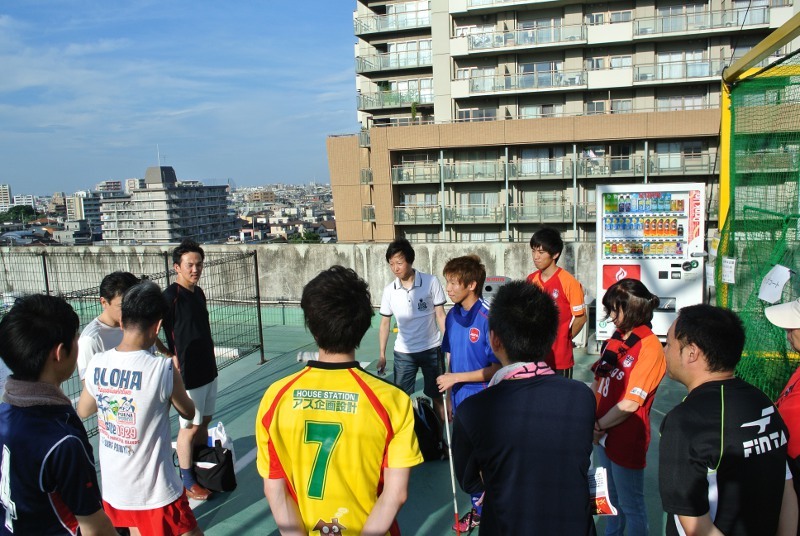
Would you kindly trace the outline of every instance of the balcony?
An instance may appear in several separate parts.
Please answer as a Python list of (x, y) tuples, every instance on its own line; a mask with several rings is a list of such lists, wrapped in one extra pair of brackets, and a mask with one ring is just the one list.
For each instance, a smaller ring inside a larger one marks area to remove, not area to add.
[(800, 171), (800, 154), (796, 151), (784, 151), (774, 150), (751, 153), (737, 153), (734, 164), (736, 173), (781, 173), (790, 172), (795, 173)]
[(702, 175), (717, 173), (716, 161), (712, 161), (712, 155), (708, 153), (691, 154), (684, 154), (670, 153), (668, 154), (654, 154), (649, 159), (649, 175), (654, 176), (683, 175)]
[(438, 205), (404, 205), (394, 207), (394, 223), (406, 225), (421, 224), (441, 224), (441, 207)]
[(354, 20), (354, 32), (356, 36), (361, 35), (429, 27), (431, 26), (429, 9), (420, 11), (382, 15), (375, 15), (359, 17)]
[(644, 176), (644, 157), (640, 156), (611, 157), (607, 156), (591, 158), (592, 157), (579, 158), (577, 164), (577, 176), (580, 178), (595, 177)]
[(572, 211), (573, 205), (565, 201), (547, 201), (529, 204), (514, 204), (509, 207), (509, 221), (513, 223), (534, 223), (559, 222), (563, 223), (572, 221)]
[(421, 93), (415, 90), (409, 91), (384, 91), (373, 93), (359, 94), (357, 106), (359, 110), (364, 110), (393, 108), (409, 106), (413, 103), (422, 104), (433, 104), (434, 96), (432, 90)]
[(533, 180), (546, 179), (571, 179), (573, 174), (573, 164), (570, 158), (557, 158), (551, 159), (517, 160), (510, 165), (509, 179)]
[(392, 166), (392, 184), (418, 183), (439, 183), (440, 179), (440, 171), (439, 164), (435, 162), (425, 162), (421, 163), (410, 163)]
[(729, 28), (735, 30), (745, 27), (754, 26), (768, 26), (770, 21), (769, 8), (765, 7), (754, 7), (747, 9), (724, 10), (701, 13), (639, 18), (634, 21), (634, 37), (656, 36), (673, 33), (683, 33), (688, 32), (693, 33), (715, 29)]
[(489, 32), (471, 35), (467, 37), (469, 51), (479, 51), (518, 47), (525, 47), (540, 46), (549, 44), (580, 43), (585, 42), (587, 35), (586, 26), (582, 24), (576, 25), (553, 26), (534, 29), (522, 29), (500, 32)]
[(362, 56), (356, 57), (356, 72), (360, 74), (363, 73), (415, 68), (432, 66), (432, 53), (429, 49), (420, 51), (406, 52), (395, 52)]
[(362, 205), (362, 212), (361, 217), (362, 221), (367, 222), (376, 222), (375, 213), (375, 209), (374, 205)]
[(584, 70), (572, 71), (562, 71), (545, 71), (536, 73), (484, 76), (469, 78), (469, 94), (496, 93), (577, 87), (586, 85), (586, 74)]
[(449, 163), (444, 165), (443, 169), (445, 181), (459, 182), (490, 181), (500, 181), (504, 180), (504, 162), (499, 160), (491, 160), (487, 161), (473, 161)]
[(634, 67), (634, 84), (645, 82), (695, 79), (702, 78), (719, 78), (726, 64), (721, 60), (691, 60), (689, 61), (678, 61), (639, 65)]
[(592, 222), (596, 221), (596, 202), (583, 202), (575, 205), (577, 214), (576, 214), (578, 222)]
[(458, 224), (466, 223), (470, 224), (483, 223), (501, 223), (505, 222), (505, 206), (497, 204), (481, 204), (479, 205), (454, 205), (445, 207), (445, 219), (447, 223)]
[(369, 185), (373, 184), (373, 174), (371, 168), (364, 168), (360, 170), (360, 183), (363, 185)]
[(359, 147), (364, 148), (369, 148), (371, 143), (369, 130), (361, 130), (358, 135), (359, 139)]
[(507, 4), (525, 4), (530, 3), (522, 0), (521, 0), (467, 0), (467, 7), (470, 8), (486, 7), (495, 6), (501, 6)]

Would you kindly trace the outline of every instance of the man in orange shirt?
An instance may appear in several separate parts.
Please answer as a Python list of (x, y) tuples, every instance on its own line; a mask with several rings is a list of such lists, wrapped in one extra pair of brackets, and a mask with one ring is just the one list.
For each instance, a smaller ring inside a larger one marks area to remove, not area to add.
[(563, 242), (558, 231), (552, 228), (542, 228), (533, 235), (530, 241), (533, 261), (537, 270), (527, 277), (527, 282), (537, 285), (554, 299), (559, 313), (559, 324), (556, 338), (549, 355), (544, 361), (557, 373), (571, 379), (574, 362), (572, 339), (580, 332), (587, 320), (583, 286), (569, 273), (556, 265), (563, 250)]

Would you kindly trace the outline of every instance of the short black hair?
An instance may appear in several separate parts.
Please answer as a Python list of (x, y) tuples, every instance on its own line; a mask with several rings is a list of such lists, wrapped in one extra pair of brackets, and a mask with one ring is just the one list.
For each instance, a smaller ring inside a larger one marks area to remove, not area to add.
[(413, 265), (415, 258), (415, 252), (409, 241), (405, 238), (398, 238), (389, 244), (386, 253), (386, 260), (388, 263), (395, 254), (401, 253), (408, 264)]
[(530, 245), (531, 249), (536, 249), (540, 247), (554, 258), (554, 262), (557, 262), (558, 258), (562, 252), (564, 244), (559, 231), (553, 228), (546, 227), (540, 229), (534, 233), (530, 240)]
[(158, 285), (152, 281), (144, 280), (129, 289), (123, 297), (121, 314), (123, 329), (135, 329), (144, 330), (155, 324), (165, 316), (168, 309), (168, 305)]
[(305, 285), (302, 293), (301, 304), (305, 319), (305, 324), (311, 333), (320, 349), (333, 353), (349, 353), (358, 348), (364, 335), (371, 325), (371, 319), (374, 314), (368, 284), (351, 269), (336, 265), (322, 272)]
[(131, 273), (122, 271), (115, 271), (105, 276), (101, 282), (99, 290), (100, 297), (109, 302), (117, 296), (123, 296), (127, 290), (139, 282), (139, 278)]
[(197, 242), (191, 239), (184, 239), (172, 252), (173, 263), (179, 265), (181, 264), (182, 256), (187, 253), (197, 253), (201, 256), (201, 260), (204, 260), (204, 250)]
[(709, 372), (734, 371), (741, 357), (745, 342), (745, 333), (743, 323), (737, 314), (730, 310), (705, 304), (698, 304), (680, 309), (675, 324), (674, 335), (682, 348), (690, 344), (695, 344), (705, 355)]
[(615, 322), (616, 328), (623, 332), (628, 332), (641, 325), (650, 325), (653, 317), (653, 313), (660, 303), (659, 298), (650, 292), (641, 281), (629, 278), (619, 280), (608, 288), (602, 299), (602, 303), (607, 316), (619, 310), (623, 311), (623, 319), (620, 323)]
[(78, 316), (68, 302), (60, 297), (38, 294), (19, 297), (0, 322), (0, 355), (17, 380), (26, 381), (37, 381), (43, 370), (50, 351), (59, 344), (63, 344), (70, 352), (80, 324)]
[(508, 359), (513, 362), (530, 361), (540, 361), (547, 358), (557, 333), (559, 316), (558, 310), (552, 297), (537, 286), (520, 280), (508, 282), (500, 287), (492, 302), (489, 312), (489, 328), (499, 339), (505, 349)]

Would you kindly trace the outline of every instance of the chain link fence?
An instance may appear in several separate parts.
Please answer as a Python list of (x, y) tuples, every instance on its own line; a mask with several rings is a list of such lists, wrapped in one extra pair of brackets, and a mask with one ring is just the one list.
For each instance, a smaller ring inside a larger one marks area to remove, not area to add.
[[(10, 248), (0, 251), (0, 287), (3, 299), (0, 317), (20, 295), (39, 293), (61, 296), (69, 302), (80, 317), (80, 330), (103, 311), (99, 301), (99, 286), (104, 275), (116, 271), (128, 271), (141, 278), (148, 278), (164, 289), (176, 279), (170, 251), (129, 253), (103, 250), (82, 252), (51, 250), (35, 251), (30, 249)], [(218, 370), (256, 352), (260, 352), (260, 362), (264, 362), (264, 351), (261, 304), (258, 281), (258, 261), (256, 251), (232, 254), (207, 251), (200, 285), (207, 297), (212, 335), (215, 345)], [(65, 393), (75, 403), (80, 395), (81, 383), (77, 373), (61, 385)], [(93, 416), (83, 421), (90, 436), (97, 433), (97, 418)], [(284, 324), (287, 312), (283, 310)]]

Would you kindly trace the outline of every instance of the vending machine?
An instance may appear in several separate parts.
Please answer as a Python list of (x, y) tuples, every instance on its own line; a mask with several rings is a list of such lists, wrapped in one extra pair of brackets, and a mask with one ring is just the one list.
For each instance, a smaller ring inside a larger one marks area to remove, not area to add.
[(605, 316), (601, 301), (607, 289), (618, 280), (629, 278), (641, 280), (649, 290), (660, 298), (660, 305), (654, 314), (652, 330), (663, 340), (679, 309), (685, 306), (702, 303), (704, 298), (705, 230), (705, 185), (701, 183), (664, 183), (657, 184), (597, 186), (597, 301), (596, 340), (600, 342), (611, 337), (616, 327)]

